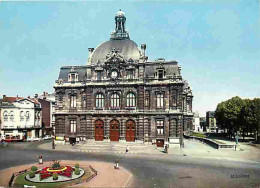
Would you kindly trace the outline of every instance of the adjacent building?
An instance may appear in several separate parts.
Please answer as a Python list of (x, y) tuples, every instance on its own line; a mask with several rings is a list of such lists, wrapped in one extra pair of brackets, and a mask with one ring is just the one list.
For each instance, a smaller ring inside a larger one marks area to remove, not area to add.
[(43, 95), (39, 95), (39, 97), (37, 93), (35, 96), (35, 98), (38, 98), (38, 102), (41, 104), (42, 108), (42, 127), (43, 135), (54, 135), (55, 129), (55, 114), (54, 116), (55, 108), (55, 94), (48, 94), (47, 92), (43, 92)]
[(206, 114), (206, 125), (210, 132), (216, 132), (217, 126), (216, 124), (215, 111), (207, 111)]
[(203, 132), (207, 132), (206, 119), (206, 117), (202, 117), (198, 118), (200, 119), (200, 127), (202, 128)]
[(1, 113), (1, 137), (7, 140), (21, 140), (38, 138), (42, 136), (41, 126), (42, 128), (42, 111), (41, 104), (37, 100), (32, 98), (14, 97), (7, 97), (4, 95), (0, 105)]
[(203, 129), (201, 125), (200, 124), (200, 117), (198, 112), (194, 112), (193, 115), (193, 130), (196, 132), (203, 132)]
[(125, 29), (126, 18), (124, 12), (120, 11), (115, 15), (115, 29), (111, 34), (109, 40), (101, 44), (96, 48), (89, 48), (89, 58), (86, 65), (78, 66), (65, 66), (61, 67), (59, 75), (54, 85), (56, 96), (55, 121), (55, 130), (56, 138), (65, 138), (71, 142), (88, 139), (98, 141), (105, 141), (142, 142), (147, 141), (155, 143), (160, 147), (167, 143), (179, 143), (179, 140), (185, 130), (192, 128), (193, 113), (192, 112), (192, 103), (193, 97), (191, 88), (186, 80), (181, 77), (181, 67), (176, 60), (166, 61), (163, 57), (151, 62), (146, 55), (146, 45), (142, 44), (140, 49), (136, 43), (130, 39), (129, 33)]

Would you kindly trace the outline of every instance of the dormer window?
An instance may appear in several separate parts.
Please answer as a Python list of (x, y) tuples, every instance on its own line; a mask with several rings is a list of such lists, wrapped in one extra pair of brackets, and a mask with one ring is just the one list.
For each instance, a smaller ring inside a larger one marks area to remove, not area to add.
[(166, 72), (164, 67), (161, 63), (156, 69), (155, 75), (155, 79), (157, 77), (158, 80), (163, 80), (165, 78)]
[(68, 76), (68, 81), (74, 83), (72, 82), (77, 82), (78, 80), (78, 73), (75, 69), (75, 67), (71, 67), (71, 70)]
[(163, 70), (159, 70), (158, 73), (158, 78), (159, 80), (163, 79)]
[(71, 82), (77, 82), (78, 80), (78, 74), (76, 73), (70, 73), (69, 76), (68, 80)]

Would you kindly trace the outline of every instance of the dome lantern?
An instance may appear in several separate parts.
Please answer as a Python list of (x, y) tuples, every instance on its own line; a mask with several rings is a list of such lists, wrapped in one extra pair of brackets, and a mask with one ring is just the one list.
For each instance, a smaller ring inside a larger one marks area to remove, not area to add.
[(129, 39), (129, 34), (125, 29), (125, 25), (126, 19), (125, 14), (121, 9), (116, 13), (115, 20), (115, 30), (111, 33), (111, 37), (109, 38), (114, 39)]

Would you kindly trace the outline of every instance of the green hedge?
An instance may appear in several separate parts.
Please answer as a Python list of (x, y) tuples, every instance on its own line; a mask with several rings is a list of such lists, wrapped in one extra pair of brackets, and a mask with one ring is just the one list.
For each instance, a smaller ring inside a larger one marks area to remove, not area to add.
[(77, 162), (75, 165), (75, 168), (79, 168), (79, 164)]
[(55, 173), (53, 175), (53, 180), (57, 180), (58, 179), (58, 175), (59, 174)]
[(30, 171), (29, 173), (29, 177), (32, 178), (36, 177), (35, 176), (35, 172), (34, 171)]
[(76, 168), (74, 172), (77, 176), (78, 174), (79, 176), (80, 172), (79, 168)]
[(32, 166), (31, 169), (31, 170), (35, 172), (36, 170), (37, 172), (37, 167), (36, 166)]

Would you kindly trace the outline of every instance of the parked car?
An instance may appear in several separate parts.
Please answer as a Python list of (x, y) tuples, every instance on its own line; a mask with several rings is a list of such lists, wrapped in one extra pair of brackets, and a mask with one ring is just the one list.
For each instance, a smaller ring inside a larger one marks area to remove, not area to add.
[(45, 135), (43, 138), (43, 140), (48, 140), (53, 138), (53, 136), (51, 135)]
[(27, 137), (27, 141), (41, 141), (42, 139), (43, 138), (31, 137)]
[(210, 128), (210, 132), (212, 133), (216, 133), (216, 128)]
[(224, 130), (223, 129), (219, 129), (218, 132), (219, 133), (224, 133)]

